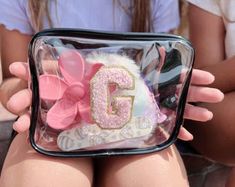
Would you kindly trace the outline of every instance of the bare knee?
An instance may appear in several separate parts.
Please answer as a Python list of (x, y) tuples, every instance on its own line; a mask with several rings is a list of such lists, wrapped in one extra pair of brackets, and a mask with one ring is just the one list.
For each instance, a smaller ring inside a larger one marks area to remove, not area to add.
[(54, 158), (41, 155), (35, 152), (27, 142), (25, 135), (18, 135), (13, 142), (11, 146), (5, 161), (1, 177), (0, 185), (1, 187), (8, 186), (26, 187), (29, 186), (55, 186), (59, 187), (66, 186), (92, 186), (93, 171), (91, 159), (72, 159)]
[[(113, 186), (123, 187), (126, 186), (130, 187), (155, 186), (182, 186), (180, 187), (188, 186), (188, 182), (186, 173), (181, 159), (176, 149), (171, 146), (171, 147), (163, 151), (157, 153), (142, 155), (135, 156), (117, 157), (113, 157), (105, 160), (103, 164), (103, 168), (101, 178), (104, 180), (100, 180), (100, 186), (104, 187), (112, 185)], [(168, 180), (170, 176), (171, 180)]]

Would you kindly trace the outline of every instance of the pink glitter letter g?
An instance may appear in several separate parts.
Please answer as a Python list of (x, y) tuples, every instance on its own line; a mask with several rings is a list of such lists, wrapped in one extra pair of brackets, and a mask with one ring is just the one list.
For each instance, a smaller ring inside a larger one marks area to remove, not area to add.
[[(102, 67), (95, 75), (92, 79), (90, 83), (91, 89), (91, 111), (93, 119), (101, 128), (112, 129), (118, 128), (122, 128), (125, 124), (129, 122), (131, 118), (133, 101), (134, 96), (120, 96), (114, 97), (112, 102), (110, 101), (112, 97), (109, 91), (110, 84), (114, 84), (120, 89), (134, 89), (135, 84), (134, 80), (134, 76), (126, 69), (120, 66), (111, 66), (107, 67)], [(111, 112), (110, 110), (111, 107)]]

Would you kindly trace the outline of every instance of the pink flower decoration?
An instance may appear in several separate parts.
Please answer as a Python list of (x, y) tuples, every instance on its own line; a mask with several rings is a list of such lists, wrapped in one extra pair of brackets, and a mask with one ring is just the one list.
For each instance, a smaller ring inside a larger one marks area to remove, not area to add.
[(46, 120), (49, 126), (54, 129), (65, 129), (67, 128), (76, 121), (82, 120), (88, 123), (92, 123), (91, 113), (90, 106), (90, 101), (89, 84), (90, 80), (103, 64), (99, 63), (93, 64), (85, 63), (80, 53), (74, 50), (70, 50), (62, 53), (58, 59), (58, 63), (60, 71), (63, 76), (63, 79), (58, 76), (50, 74), (44, 74), (39, 77), (40, 91), (40, 97), (45, 100), (56, 101), (54, 105), (50, 108), (47, 114)]

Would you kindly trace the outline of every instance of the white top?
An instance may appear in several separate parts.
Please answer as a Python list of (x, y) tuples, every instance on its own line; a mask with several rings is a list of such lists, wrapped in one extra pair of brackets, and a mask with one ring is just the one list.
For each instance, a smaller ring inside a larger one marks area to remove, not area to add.
[[(76, 28), (91, 29), (111, 31), (115, 31), (126, 32), (130, 31), (131, 23), (131, 19), (129, 11), (131, 10), (130, 1), (124, 0), (120, 0), (121, 6), (118, 3), (118, 1), (108, 0), (58, 0), (56, 5), (53, 0), (50, 0), (50, 13), (52, 20), (54, 28), (64, 27), (65, 28)], [(35, 33), (35, 29), (33, 28), (32, 23), (30, 19), (30, 13), (28, 7), (28, 0), (0, 0), (0, 24), (4, 24), (7, 29), (12, 30), (16, 29), (22, 33), (31, 35)], [(153, 32), (167, 32), (175, 28), (179, 25), (179, 21), (178, 0), (152, 0), (152, 12), (153, 28)], [(49, 27), (48, 23), (45, 18), (44, 25), (44, 29)], [(114, 7), (113, 2), (116, 2)]]
[(235, 55), (235, 10), (235, 0), (187, 0), (191, 3), (211, 13), (221, 17), (223, 18), (224, 23), (226, 31), (225, 44), (226, 57), (230, 57), (234, 55)]

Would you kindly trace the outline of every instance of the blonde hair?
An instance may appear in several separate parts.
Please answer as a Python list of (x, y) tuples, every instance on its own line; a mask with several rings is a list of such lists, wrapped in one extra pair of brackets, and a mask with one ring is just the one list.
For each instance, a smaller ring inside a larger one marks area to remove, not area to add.
[[(43, 21), (46, 16), (47, 19), (50, 27), (54, 26), (53, 25), (49, 12), (49, 2), (52, 0), (29, 0), (29, 8), (31, 16), (33, 26), (36, 32), (42, 30), (43, 26)], [(56, 0), (55, 1), (56, 3)]]
[[(132, 23), (131, 30), (133, 32), (150, 32), (152, 28), (151, 11), (151, 0), (131, 0), (131, 5), (132, 9), (130, 15), (132, 19)], [(29, 8), (31, 15), (32, 22), (36, 32), (40, 31), (43, 27), (43, 20), (46, 16), (47, 21), (48, 20), (50, 28), (54, 26), (53, 25), (49, 12), (49, 2), (52, 0), (29, 0)], [(125, 7), (121, 4), (120, 0), (117, 0), (118, 4), (123, 8), (123, 11), (125, 11)], [(115, 0), (112, 1), (115, 3)], [(55, 2), (56, 4), (56, 0), (54, 0)]]

